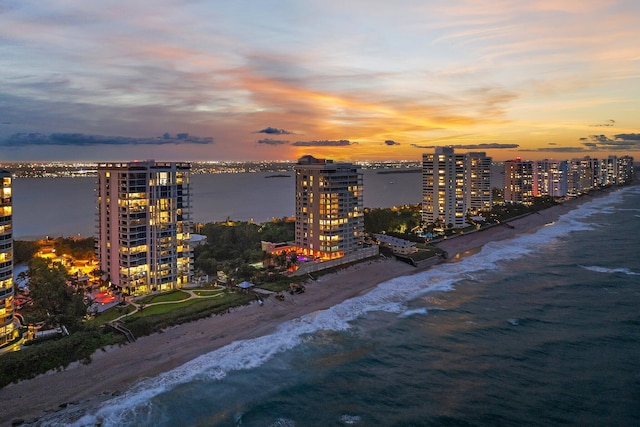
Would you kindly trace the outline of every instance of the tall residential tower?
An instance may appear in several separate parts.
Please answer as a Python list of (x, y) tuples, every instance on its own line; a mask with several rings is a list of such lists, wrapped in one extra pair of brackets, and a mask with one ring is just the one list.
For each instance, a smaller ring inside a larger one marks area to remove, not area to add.
[(189, 243), (191, 228), (190, 210), (191, 206), (190, 165), (186, 163), (161, 163), (151, 160), (142, 162), (100, 164), (98, 168), (97, 195), (97, 235), (96, 250), (101, 269), (114, 285), (129, 293), (138, 295), (158, 291), (164, 291), (186, 286), (193, 277), (192, 251)]
[(0, 345), (6, 344), (18, 336), (18, 329), (14, 322), (14, 302), (13, 263), (12, 224), (12, 195), (11, 174), (5, 170), (0, 170), (0, 253)]
[(302, 156), (294, 168), (296, 176), (296, 188), (295, 207), (296, 211), (295, 244), (303, 254), (324, 260), (336, 259), (361, 248), (364, 236), (363, 177), (361, 170), (351, 163), (335, 163), (331, 160), (317, 159), (312, 156)]

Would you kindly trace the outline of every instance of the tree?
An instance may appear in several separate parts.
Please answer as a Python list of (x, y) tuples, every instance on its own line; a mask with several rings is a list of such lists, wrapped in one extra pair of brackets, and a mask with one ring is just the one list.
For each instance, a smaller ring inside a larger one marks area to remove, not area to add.
[(14, 259), (14, 263), (17, 264), (28, 263), (38, 251), (39, 247), (37, 242), (33, 241), (28, 241), (14, 240), (13, 245)]
[(57, 254), (67, 254), (77, 259), (82, 259), (91, 258), (94, 254), (95, 249), (94, 248), (95, 240), (92, 238), (57, 238), (54, 243)]
[(64, 324), (72, 329), (86, 313), (86, 307), (83, 301), (83, 290), (77, 291), (67, 284), (69, 277), (65, 268), (60, 263), (51, 263), (41, 258), (35, 258), (30, 261), (28, 273), (30, 294), (34, 303), (34, 307), (42, 317), (46, 318), (47, 322), (55, 326)]

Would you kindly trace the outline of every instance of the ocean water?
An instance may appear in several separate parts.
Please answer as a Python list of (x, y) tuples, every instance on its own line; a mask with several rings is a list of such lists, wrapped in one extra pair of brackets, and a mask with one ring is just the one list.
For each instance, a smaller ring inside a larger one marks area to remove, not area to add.
[[(95, 231), (96, 196), (94, 191), (96, 178), (17, 178), (13, 183), (14, 237), (23, 240), (64, 236), (92, 236)], [(192, 175), (192, 199), (193, 203), (192, 218), (195, 222), (213, 222), (227, 219), (247, 221), (253, 219), (257, 223), (294, 215), (295, 203), (295, 184), (292, 171), (289, 178), (265, 178), (273, 173), (249, 173)], [(364, 203), (366, 207), (390, 207), (396, 205), (420, 203), (421, 198), (421, 175), (417, 173), (395, 174), (377, 174), (375, 170), (365, 170), (364, 175)]]
[(43, 425), (162, 426), (597, 426), (638, 426), (640, 415), (640, 186), (624, 188), (601, 198), (592, 199), (537, 232), (486, 245), (480, 252), (455, 263), (442, 264), (422, 273), (385, 282), (364, 295), (282, 325), (278, 331), (266, 337), (237, 342), (200, 357), (172, 371), (137, 384), (127, 392), (91, 409), (70, 408), (41, 421)]

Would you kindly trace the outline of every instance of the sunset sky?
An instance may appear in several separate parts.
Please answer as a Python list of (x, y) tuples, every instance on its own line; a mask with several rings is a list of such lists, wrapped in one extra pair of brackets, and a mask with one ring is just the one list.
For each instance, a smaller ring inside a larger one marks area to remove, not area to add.
[(184, 0), (127, 1), (105, 0), (0, 0), (0, 161), (35, 160), (293, 160), (306, 153), (338, 160), (417, 160), (436, 146), (452, 145), (460, 151), (485, 151), (495, 159), (601, 157), (630, 154), (640, 161), (640, 3), (636, 0), (395, 0), (188, 1)]

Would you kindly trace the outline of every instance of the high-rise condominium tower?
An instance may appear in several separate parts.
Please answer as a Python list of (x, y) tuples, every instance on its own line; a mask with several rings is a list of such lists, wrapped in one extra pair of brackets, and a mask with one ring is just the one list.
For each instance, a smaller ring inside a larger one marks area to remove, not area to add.
[(192, 251), (189, 243), (191, 228), (190, 210), (191, 206), (190, 167), (189, 163), (161, 163), (151, 160), (142, 162), (101, 164), (98, 168), (97, 197), (97, 255), (100, 262), (100, 268), (109, 278), (111, 283), (132, 294), (141, 294), (178, 288), (188, 284), (193, 274)]
[(12, 232), (12, 195), (11, 174), (5, 170), (0, 170), (0, 253), (0, 346), (16, 338), (18, 331), (14, 322), (14, 297), (13, 274), (13, 255)]
[(423, 184), (422, 220), (426, 223), (432, 223), (457, 228), (465, 226), (466, 203), (465, 198), (465, 156), (461, 154), (455, 154), (453, 148), (447, 147), (436, 147), (433, 154), (423, 154), (422, 176)]
[(465, 188), (466, 208), (467, 212), (475, 215), (482, 211), (490, 210), (493, 206), (492, 187), (492, 173), (491, 168), (492, 158), (486, 156), (486, 152), (470, 152), (465, 154), (465, 170), (466, 190)]
[(519, 158), (516, 159), (504, 162), (505, 174), (504, 201), (512, 203), (532, 204), (534, 196), (534, 161), (524, 161)]
[(535, 197), (543, 196), (560, 197), (565, 197), (568, 193), (568, 180), (569, 170), (567, 161), (544, 160), (535, 162), (533, 177), (534, 181), (533, 191)]
[(296, 211), (295, 242), (297, 247), (306, 255), (326, 260), (339, 258), (362, 247), (364, 232), (363, 191), (363, 173), (351, 163), (335, 163), (331, 160), (317, 159), (311, 156), (302, 156), (294, 168), (296, 175)]

